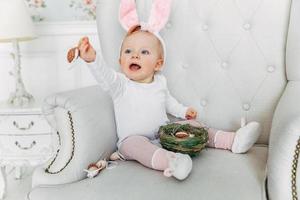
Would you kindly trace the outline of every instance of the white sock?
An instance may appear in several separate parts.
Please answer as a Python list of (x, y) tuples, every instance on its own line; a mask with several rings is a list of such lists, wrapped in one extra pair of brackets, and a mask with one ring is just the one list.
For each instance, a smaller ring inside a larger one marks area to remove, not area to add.
[(168, 168), (164, 170), (164, 175), (168, 177), (173, 176), (177, 179), (179, 180), (183, 180), (188, 177), (192, 169), (192, 160), (189, 155), (180, 153), (167, 154), (168, 159), (169, 163), (169, 167)]
[(259, 123), (257, 122), (251, 122), (246, 125), (247, 126), (242, 127), (236, 131), (236, 134), (233, 143), (231, 151), (234, 153), (244, 153), (248, 151), (255, 143), (259, 137), (261, 132), (261, 127)]

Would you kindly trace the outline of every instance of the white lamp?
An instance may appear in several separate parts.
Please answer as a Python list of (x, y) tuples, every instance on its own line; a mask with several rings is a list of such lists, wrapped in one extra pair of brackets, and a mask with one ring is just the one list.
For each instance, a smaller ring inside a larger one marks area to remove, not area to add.
[(14, 60), (14, 70), (12, 74), (15, 79), (15, 92), (11, 93), (9, 100), (8, 99), (9, 104), (16, 106), (26, 106), (34, 100), (32, 95), (27, 92), (21, 77), (21, 68), (19, 44), (17, 43), (20, 41), (25, 41), (34, 39), (36, 36), (33, 23), (27, 8), (25, 4), (24, 0), (0, 0), (0, 42), (12, 42), (13, 46), (13, 51), (12, 56)]

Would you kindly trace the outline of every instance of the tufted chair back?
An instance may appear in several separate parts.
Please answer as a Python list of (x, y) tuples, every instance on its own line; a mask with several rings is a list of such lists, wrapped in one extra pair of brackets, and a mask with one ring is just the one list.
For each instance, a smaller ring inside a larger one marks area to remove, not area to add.
[[(173, 0), (172, 9), (169, 21), (161, 33), (166, 43), (167, 51), (167, 58), (163, 72), (167, 78), (170, 91), (182, 103), (195, 107), (199, 113), (198, 119), (212, 127), (228, 130), (236, 130), (240, 125), (241, 118), (245, 117), (247, 121), (259, 121), (263, 127), (263, 132), (257, 143), (267, 144), (274, 110), (282, 94), (287, 82), (285, 60), (285, 51), (290, 9), (290, 0), (188, 0)], [(104, 1), (99, 0), (97, 18), (99, 36), (103, 55), (109, 65), (118, 69), (119, 50), (122, 39), (125, 33), (118, 21), (118, 12), (120, 0)], [(136, 0), (140, 20), (147, 21), (152, 1), (148, 0)]]

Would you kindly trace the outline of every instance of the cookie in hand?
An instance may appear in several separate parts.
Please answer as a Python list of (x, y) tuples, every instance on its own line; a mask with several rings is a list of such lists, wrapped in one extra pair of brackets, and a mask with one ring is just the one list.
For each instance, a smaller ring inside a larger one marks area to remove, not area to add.
[(73, 47), (75, 48), (71, 48), (68, 52), (67, 55), (67, 59), (69, 63), (73, 62), (75, 60), (79, 57), (79, 51), (78, 47)]

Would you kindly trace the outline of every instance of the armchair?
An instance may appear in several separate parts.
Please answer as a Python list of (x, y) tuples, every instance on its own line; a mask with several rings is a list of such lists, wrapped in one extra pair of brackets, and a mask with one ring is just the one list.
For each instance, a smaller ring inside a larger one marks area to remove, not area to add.
[[(283, 200), (298, 199), (298, 163), (300, 147), (300, 69), (300, 28), (296, 24), (300, 16), (300, 0), (266, 0), (222, 1), (174, 0), (169, 22), (162, 32), (167, 48), (167, 62), (163, 72), (167, 76), (169, 88), (174, 96), (183, 103), (195, 107), (199, 112), (198, 119), (210, 126), (222, 129), (235, 130), (239, 127), (241, 117), (245, 117), (247, 121), (258, 120), (263, 126), (263, 132), (256, 145), (247, 154), (236, 154), (226, 151), (208, 148), (193, 160), (194, 164), (190, 177), (183, 182), (164, 177), (159, 172), (145, 168), (131, 161), (119, 163), (116, 168), (102, 171), (95, 179), (86, 179), (83, 170), (90, 162), (106, 157), (116, 149), (116, 132), (111, 99), (99, 86), (94, 86), (52, 95), (45, 99), (44, 114), (58, 135), (58, 152), (54, 160), (48, 165), (37, 169), (33, 176), (33, 188), (27, 196), (27, 200), (51, 200), (70, 199), (74, 200), (119, 199), (129, 200), (142, 199), (204, 199), (217, 200), (221, 199), (232, 200)], [(119, 0), (100, 0), (97, 6), (97, 19), (99, 36), (103, 55), (109, 65), (118, 68), (118, 50), (124, 33), (118, 21), (118, 10)], [(151, 0), (136, 1), (140, 17), (147, 19)]]

